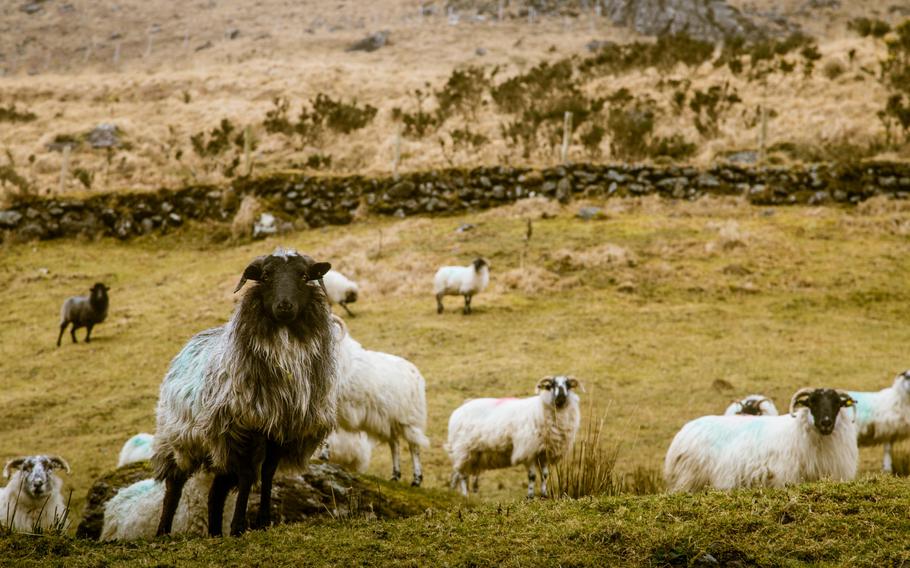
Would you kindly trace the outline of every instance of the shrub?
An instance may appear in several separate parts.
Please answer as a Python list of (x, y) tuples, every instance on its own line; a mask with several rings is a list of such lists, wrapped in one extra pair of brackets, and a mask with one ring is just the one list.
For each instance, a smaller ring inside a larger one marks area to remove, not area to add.
[(428, 134), (438, 129), (440, 125), (438, 114), (432, 114), (424, 110), (424, 103), (429, 95), (427, 90), (416, 89), (411, 93), (415, 100), (416, 112), (406, 112), (397, 107), (392, 109), (392, 118), (397, 122), (401, 122), (404, 127), (404, 135), (418, 138), (422, 138)]
[(263, 122), (263, 126), (268, 134), (279, 133), (290, 136), (296, 131), (295, 127), (288, 118), (289, 104), (288, 100), (283, 97), (274, 97), (273, 102), (274, 108), (266, 112), (266, 116)]
[(895, 28), (895, 38), (887, 43), (888, 55), (881, 65), (881, 77), (882, 81), (888, 89), (889, 95), (885, 107), (877, 114), (885, 127), (889, 144), (895, 140), (894, 132), (898, 127), (902, 133), (904, 142), (910, 142), (910, 18)]
[(0, 107), (0, 122), (9, 122), (14, 123), (18, 122), (22, 123), (31, 122), (37, 119), (37, 117), (34, 113), (27, 110), (19, 111), (16, 107), (15, 103), (14, 103), (7, 107)]
[(326, 127), (336, 132), (347, 134), (363, 128), (372, 121), (378, 110), (369, 104), (359, 107), (355, 99), (350, 103), (346, 103), (340, 100), (336, 101), (324, 94), (320, 93), (311, 101), (312, 111), (308, 116), (311, 122), (319, 127)]
[(583, 73), (605, 73), (616, 74), (635, 69), (654, 67), (661, 71), (668, 70), (680, 63), (689, 66), (697, 66), (710, 59), (714, 50), (714, 43), (693, 39), (684, 33), (660, 35), (656, 42), (634, 42), (626, 44), (619, 44), (608, 42), (602, 45), (597, 54), (581, 62), (578, 69)]
[(483, 94), (491, 87), (491, 79), (483, 68), (470, 66), (462, 70), (456, 70), (451, 74), (443, 88), (435, 92), (438, 108), (437, 112), (441, 123), (456, 112), (466, 119), (476, 119), (477, 112), (483, 102)]
[(705, 91), (695, 90), (689, 104), (690, 109), (694, 112), (694, 124), (699, 133), (706, 138), (713, 138), (718, 135), (720, 123), (724, 116), (733, 106), (741, 101), (735, 89), (730, 89), (729, 84), (725, 82), (722, 86), (715, 85), (710, 87)]
[(190, 137), (191, 145), (196, 155), (202, 158), (213, 157), (219, 156), (231, 147), (230, 135), (234, 132), (235, 128), (229, 119), (223, 117), (219, 126), (213, 129), (208, 136), (202, 131)]
[(607, 495), (617, 495), (622, 487), (617, 484), (613, 474), (619, 448), (607, 444), (602, 436), (606, 414), (598, 419), (591, 417), (590, 409), (586, 427), (580, 431), (571, 452), (555, 465), (550, 492), (555, 498), (578, 498), (586, 496)]
[(609, 99), (610, 103), (606, 125), (606, 129), (611, 138), (610, 146), (612, 155), (616, 158), (630, 160), (640, 159), (648, 155), (651, 137), (654, 129), (657, 109), (654, 100), (647, 96), (634, 98), (624, 87), (612, 95)]
[(847, 23), (847, 28), (855, 32), (861, 37), (866, 37), (871, 36), (877, 38), (881, 38), (891, 31), (891, 27), (888, 23), (876, 18), (857, 17), (851, 20)]
[(822, 68), (822, 73), (828, 80), (834, 80), (841, 76), (846, 70), (842, 62), (836, 59), (826, 61)]

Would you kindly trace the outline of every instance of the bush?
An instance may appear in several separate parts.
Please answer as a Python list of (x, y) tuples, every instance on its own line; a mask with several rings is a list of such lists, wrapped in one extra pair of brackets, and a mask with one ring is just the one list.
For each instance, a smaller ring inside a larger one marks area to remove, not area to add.
[(612, 155), (618, 159), (635, 160), (648, 156), (650, 147), (650, 141), (654, 128), (657, 109), (655, 102), (651, 98), (646, 96), (634, 98), (624, 87), (612, 95), (609, 99), (610, 103), (606, 125), (606, 129), (611, 138), (610, 146)]
[(861, 37), (866, 37), (871, 36), (877, 38), (882, 38), (892, 30), (888, 23), (876, 18), (871, 19), (864, 17), (859, 17), (851, 20), (847, 23), (847, 28), (855, 32)]
[(7, 107), (0, 107), (0, 122), (9, 122), (14, 123), (18, 122), (22, 123), (31, 122), (37, 119), (37, 117), (34, 113), (27, 110), (19, 111), (16, 107), (15, 103), (14, 103)]
[(346, 103), (340, 100), (336, 101), (321, 92), (311, 103), (313, 110), (307, 117), (317, 127), (326, 127), (336, 132), (347, 134), (363, 128), (372, 121), (378, 110), (369, 104), (359, 107), (355, 99), (350, 103)]
[(715, 85), (710, 87), (705, 91), (695, 90), (688, 105), (694, 114), (694, 124), (699, 133), (706, 138), (713, 138), (718, 135), (720, 124), (724, 116), (733, 106), (741, 101), (735, 89), (730, 89), (729, 84), (725, 82), (722, 86)]
[(273, 102), (274, 108), (266, 112), (266, 116), (263, 122), (263, 126), (268, 134), (279, 133), (284, 134), (289, 136), (295, 133), (296, 129), (292, 122), (288, 119), (289, 103), (287, 99), (283, 97), (274, 97)]
[(881, 73), (882, 81), (888, 89), (889, 95), (885, 106), (878, 114), (886, 130), (886, 134), (889, 144), (895, 142), (896, 135), (895, 131), (899, 129), (903, 136), (903, 142), (910, 142), (910, 18), (894, 29), (896, 37), (888, 43), (888, 55), (881, 65)]
[(841, 76), (846, 70), (842, 62), (836, 59), (826, 61), (822, 68), (822, 72), (825, 77), (830, 80), (834, 80)]
[(557, 498), (578, 498), (586, 496), (607, 495), (617, 495), (620, 491), (622, 486), (615, 481), (613, 473), (618, 451), (617, 446), (608, 446), (602, 436), (604, 423), (607, 417), (605, 414), (596, 420), (589, 416), (586, 427), (580, 431), (571, 452), (555, 465), (550, 490), (550, 494)]
[(603, 45), (595, 56), (586, 59), (580, 63), (579, 70), (583, 73), (605, 73), (616, 74), (635, 69), (643, 69), (654, 67), (661, 71), (666, 71), (681, 63), (688, 66), (697, 66), (709, 60), (714, 52), (714, 43), (693, 39), (684, 33), (661, 35), (656, 42), (634, 42), (626, 44), (617, 44), (609, 41)]
[(434, 92), (439, 107), (437, 111), (441, 123), (457, 112), (464, 118), (476, 119), (477, 112), (483, 102), (483, 94), (491, 87), (491, 77), (488, 77), (485, 70), (478, 67), (470, 66), (462, 70), (454, 70), (446, 84), (441, 90)]
[(404, 135), (418, 138), (422, 138), (431, 132), (435, 131), (440, 127), (439, 115), (430, 113), (424, 110), (424, 102), (429, 96), (428, 92), (420, 89), (416, 89), (411, 93), (415, 100), (416, 112), (406, 112), (397, 107), (392, 109), (392, 119), (397, 122), (401, 122), (404, 127)]

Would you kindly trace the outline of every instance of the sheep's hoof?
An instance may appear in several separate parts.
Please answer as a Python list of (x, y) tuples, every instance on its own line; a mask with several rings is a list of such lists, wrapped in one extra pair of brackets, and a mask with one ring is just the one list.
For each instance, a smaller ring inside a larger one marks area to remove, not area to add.
[(242, 535), (246, 532), (247, 528), (245, 524), (240, 526), (234, 526), (232, 523), (230, 534), (233, 537), (237, 537)]
[(444, 310), (443, 309), (442, 307), (438, 307), (437, 310), (437, 314), (442, 314)]
[(392, 476), (390, 480), (396, 482), (400, 481), (401, 477), (401, 476), (400, 472), (393, 472)]
[(422, 475), (420, 476), (415, 476), (415, 477), (411, 484), (412, 487), (420, 487), (420, 486), (422, 482)]

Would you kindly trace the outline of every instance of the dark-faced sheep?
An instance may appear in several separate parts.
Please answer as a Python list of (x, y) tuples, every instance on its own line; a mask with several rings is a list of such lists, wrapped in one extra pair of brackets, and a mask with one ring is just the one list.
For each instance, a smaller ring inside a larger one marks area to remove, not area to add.
[(73, 343), (77, 343), (76, 330), (83, 327), (87, 328), (85, 343), (90, 342), (92, 329), (95, 325), (103, 322), (106, 318), (109, 304), (108, 292), (110, 288), (99, 282), (92, 287), (89, 296), (76, 296), (68, 298), (64, 303), (61, 310), (61, 318), (57, 346), (61, 346), (61, 339), (67, 327), (72, 323), (71, 334)]
[(320, 280), (331, 266), (293, 251), (278, 250), (270, 255), (257, 258), (246, 268), (235, 292), (240, 290), (248, 280), (256, 282), (244, 295), (227, 324), (202, 332), (193, 337), (172, 362), (162, 384), (158, 406), (153, 463), (156, 479), (165, 482), (165, 494), (157, 534), (169, 534), (185, 481), (201, 466), (215, 474), (208, 496), (209, 535), (220, 536), (225, 501), (229, 491), (237, 486), (237, 499), (231, 526), (232, 536), (245, 532), (247, 503), (251, 486), (260, 478), (261, 502), (257, 522), (261, 528), (270, 524), (271, 482), (279, 463), (301, 468), (336, 425), (336, 378), (331, 311)]

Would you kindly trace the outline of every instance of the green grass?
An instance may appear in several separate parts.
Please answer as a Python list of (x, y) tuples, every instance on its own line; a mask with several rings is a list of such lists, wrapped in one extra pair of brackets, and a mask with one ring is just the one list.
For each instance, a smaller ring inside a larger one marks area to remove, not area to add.
[[(658, 469), (673, 434), (690, 418), (722, 411), (731, 399), (757, 391), (769, 396), (784, 410), (793, 391), (809, 385), (875, 390), (888, 386), (896, 373), (908, 367), (908, 213), (902, 207), (851, 209), (779, 208), (769, 212), (728, 199), (683, 203), (647, 199), (608, 202), (608, 221), (584, 222), (573, 218), (575, 206), (561, 210), (555, 219), (538, 220), (541, 205), (522, 204), (482, 214), (399, 221), (372, 218), (349, 226), (301, 232), (264, 242), (236, 245), (214, 242), (211, 227), (192, 226), (166, 237), (149, 237), (130, 242), (68, 240), (4, 246), (0, 251), (0, 459), (30, 453), (59, 453), (71, 462), (74, 472), (68, 478), (77, 520), (90, 481), (113, 466), (122, 443), (136, 431), (153, 431), (158, 387), (170, 359), (194, 332), (227, 320), (235, 297), (230, 293), (248, 261), (281, 243), (329, 260), (362, 284), (362, 297), (348, 323), (352, 334), (367, 347), (399, 354), (412, 360), (426, 376), (431, 448), (423, 454), (428, 488), (445, 488), (451, 471), (442, 447), (449, 413), (470, 396), (530, 396), (539, 377), (554, 373), (574, 373), (587, 387), (582, 397), (596, 417), (609, 412), (602, 436), (619, 447), (618, 473)], [(777, 527), (766, 512), (789, 499), (787, 492), (681, 497), (618, 498), (574, 503), (522, 504), (525, 474), (516, 469), (491, 472), (481, 480), (480, 508), (467, 514), (437, 509), (431, 518), (390, 523), (320, 522), (222, 542), (194, 541), (104, 547), (51, 538), (33, 550), (24, 536), (2, 541), (12, 555), (42, 554), (41, 547), (61, 547), (88, 565), (149, 555), (149, 564), (222, 554), (242, 564), (258, 550), (263, 562), (287, 546), (314, 562), (340, 557), (453, 564), (532, 563), (532, 553), (551, 564), (590, 563), (596, 552), (619, 561), (662, 564), (656, 550), (745, 550), (754, 556), (794, 526)], [(474, 300), (475, 315), (461, 316), (456, 298), (447, 299), (448, 313), (437, 317), (431, 291), (432, 274), (441, 263), (466, 263), (479, 254), (492, 260), (492, 288)], [(90, 344), (54, 346), (59, 306), (68, 295), (85, 292), (98, 279), (111, 285), (111, 313)], [(845, 533), (867, 530), (884, 515), (861, 498), (880, 488), (897, 501), (906, 493), (901, 482), (874, 480), (853, 485), (808, 487), (792, 494), (842, 501), (859, 513), (826, 519)], [(838, 553), (830, 557), (811, 531), (780, 538), (779, 562), (851, 558)], [(894, 542), (857, 548), (864, 561), (907, 553)], [(741, 523), (722, 548), (711, 548), (708, 529), (726, 523)], [(378, 446), (369, 473), (385, 478), (391, 473), (387, 449)], [(607, 242), (623, 247), (635, 262), (608, 262), (598, 249)], [(861, 470), (877, 469), (880, 448), (861, 450)], [(525, 217), (535, 217), (533, 239), (524, 254)], [(739, 515), (741, 506), (758, 512), (755, 532)], [(877, 539), (907, 527), (892, 518)], [(805, 522), (821, 535), (828, 534), (807, 512)], [(453, 231), (463, 221), (478, 225), (466, 234)], [(711, 385), (721, 378), (735, 388), (721, 391)], [(724, 502), (728, 515), (706, 514)], [(514, 517), (496, 517), (499, 504)]]

